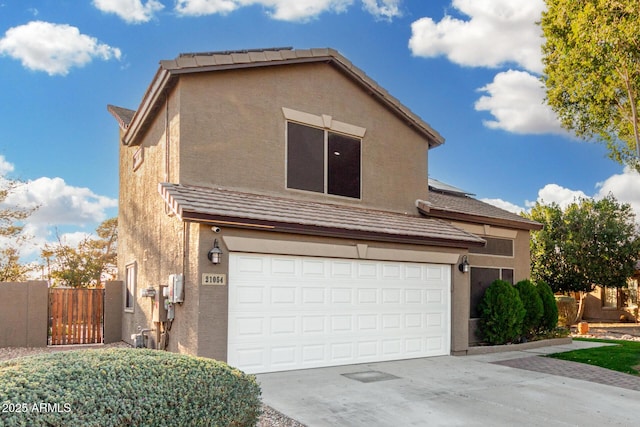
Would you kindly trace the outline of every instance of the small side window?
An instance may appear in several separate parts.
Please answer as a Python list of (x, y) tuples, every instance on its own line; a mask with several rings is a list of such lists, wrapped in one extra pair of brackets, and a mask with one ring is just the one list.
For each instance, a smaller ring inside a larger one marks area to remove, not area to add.
[(124, 306), (124, 310), (130, 312), (134, 311), (135, 298), (136, 284), (136, 275), (137, 273), (136, 262), (126, 265), (126, 281), (125, 285)]

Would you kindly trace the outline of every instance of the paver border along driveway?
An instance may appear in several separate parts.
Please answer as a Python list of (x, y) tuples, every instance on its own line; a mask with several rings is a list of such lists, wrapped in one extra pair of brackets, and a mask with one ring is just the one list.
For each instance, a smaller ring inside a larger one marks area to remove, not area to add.
[[(264, 403), (309, 426), (502, 426), (633, 425), (638, 422), (640, 391), (551, 374), (506, 366), (495, 363), (591, 346), (599, 344), (575, 341), (570, 345), (514, 352), (459, 357), (447, 356), (264, 374), (256, 376), (261, 385)], [(587, 365), (582, 365), (585, 372), (591, 368)]]

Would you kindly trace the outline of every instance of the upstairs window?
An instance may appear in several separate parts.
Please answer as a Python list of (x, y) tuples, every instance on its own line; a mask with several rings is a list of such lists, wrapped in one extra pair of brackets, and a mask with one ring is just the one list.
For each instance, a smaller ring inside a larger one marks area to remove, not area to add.
[(486, 246), (477, 248), (476, 247), (468, 249), (470, 253), (486, 255), (490, 255), (510, 257), (514, 257), (514, 244), (513, 240), (489, 237), (482, 237), (487, 241)]
[[(285, 115), (293, 118), (297, 122), (287, 121), (287, 188), (302, 190), (359, 199), (361, 195), (361, 148), (364, 129), (334, 121), (329, 116), (316, 116), (285, 109)], [(332, 128), (338, 128), (347, 132), (337, 132)], [(349, 134), (349, 130), (354, 132)]]

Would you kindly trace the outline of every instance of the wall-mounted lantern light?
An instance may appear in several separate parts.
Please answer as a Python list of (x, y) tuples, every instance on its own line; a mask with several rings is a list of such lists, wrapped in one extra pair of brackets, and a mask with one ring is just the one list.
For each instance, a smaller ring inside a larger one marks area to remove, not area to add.
[(222, 255), (223, 253), (221, 249), (219, 248), (218, 241), (219, 240), (215, 239), (213, 248), (208, 252), (208, 258), (212, 263), (218, 265), (221, 261)]
[(468, 273), (470, 268), (470, 267), (467, 256), (465, 254), (462, 258), (462, 262), (460, 263), (458, 267), (460, 272), (464, 273)]

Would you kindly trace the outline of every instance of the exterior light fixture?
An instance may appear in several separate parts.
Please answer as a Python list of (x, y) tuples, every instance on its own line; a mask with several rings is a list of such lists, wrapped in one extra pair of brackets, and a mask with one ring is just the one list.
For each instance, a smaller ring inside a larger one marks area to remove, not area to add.
[(219, 247), (218, 241), (219, 240), (215, 239), (213, 248), (209, 251), (207, 256), (210, 261), (214, 264), (216, 265), (220, 263), (221, 261), (222, 256), (223, 252), (222, 251)]
[(462, 262), (458, 265), (459, 271), (463, 273), (468, 273), (470, 268), (469, 261), (468, 263), (468, 258), (465, 254), (462, 258)]

